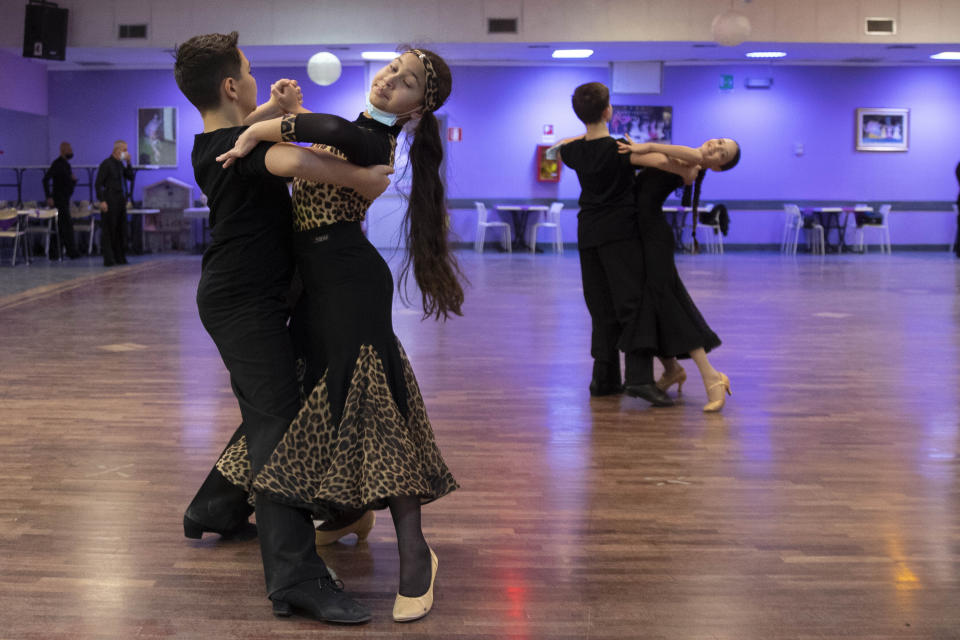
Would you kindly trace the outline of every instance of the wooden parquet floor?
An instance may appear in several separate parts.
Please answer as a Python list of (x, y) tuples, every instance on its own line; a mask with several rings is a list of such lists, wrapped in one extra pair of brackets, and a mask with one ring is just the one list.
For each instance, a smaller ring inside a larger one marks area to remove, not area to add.
[(265, 598), (257, 543), (183, 538), (181, 513), (238, 420), (238, 410), (216, 350), (199, 324), (194, 299), (200, 261), (195, 257), (150, 262), (75, 282), (0, 298), (4, 342), (0, 354), (0, 639), (321, 638), (770, 640), (960, 638), (960, 262), (935, 254), (787, 259), (773, 254), (680, 257), (679, 268), (702, 312), (724, 341), (711, 360), (732, 379), (734, 395), (721, 415), (701, 414), (705, 393), (693, 365), (679, 407), (659, 410), (627, 397), (590, 399), (589, 321), (582, 299), (576, 253), (560, 257), (462, 253), (471, 282), (465, 316), (440, 326), (398, 306), (394, 324), (415, 368), (441, 448), (462, 489), (424, 509), (424, 532), (440, 558), (435, 610), (424, 621), (400, 626), (389, 620), (398, 572), (394, 533), (385, 511), (366, 544), (337, 544), (323, 553), (354, 595), (374, 610), (374, 622), (359, 628), (330, 627), (302, 618), (275, 620)]

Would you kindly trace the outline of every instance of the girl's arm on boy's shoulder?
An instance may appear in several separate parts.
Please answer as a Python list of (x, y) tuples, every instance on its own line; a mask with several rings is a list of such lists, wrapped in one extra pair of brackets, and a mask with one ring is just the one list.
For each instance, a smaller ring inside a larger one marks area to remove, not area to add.
[(686, 163), (658, 152), (650, 153), (631, 153), (630, 158), (631, 164), (635, 166), (654, 168), (678, 175), (684, 179), (685, 184), (690, 184), (694, 181), (699, 170), (699, 166)]

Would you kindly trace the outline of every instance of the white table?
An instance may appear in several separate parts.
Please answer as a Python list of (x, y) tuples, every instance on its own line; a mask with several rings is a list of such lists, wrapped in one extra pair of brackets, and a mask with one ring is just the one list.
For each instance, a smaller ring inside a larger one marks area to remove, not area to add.
[(145, 250), (146, 246), (146, 241), (145, 226), (143, 217), (147, 215), (155, 215), (160, 213), (160, 209), (136, 208), (127, 208), (127, 216), (141, 216), (140, 223), (140, 231), (141, 239), (140, 250), (142, 254)]
[(510, 213), (512, 218), (514, 230), (514, 237), (513, 244), (515, 249), (521, 250), (531, 248), (527, 245), (526, 238), (526, 230), (530, 213), (535, 211), (539, 216), (539, 213), (549, 211), (549, 207), (542, 205), (531, 205), (520, 204), (516, 205), (497, 205), (496, 209), (498, 213), (505, 212)]

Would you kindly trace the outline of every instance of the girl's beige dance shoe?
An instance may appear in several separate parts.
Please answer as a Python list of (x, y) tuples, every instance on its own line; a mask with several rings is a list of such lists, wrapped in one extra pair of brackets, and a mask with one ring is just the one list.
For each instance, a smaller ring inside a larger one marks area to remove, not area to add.
[(316, 530), (316, 546), (324, 546), (332, 544), (336, 542), (343, 537), (352, 533), (356, 534), (359, 541), (363, 541), (367, 538), (375, 523), (376, 518), (373, 511), (368, 511), (356, 521), (342, 528), (334, 530)]
[(426, 616), (432, 608), (433, 602), (434, 581), (436, 576), (438, 565), (438, 558), (430, 548), (431, 564), (431, 577), (429, 589), (424, 595), (417, 597), (408, 597), (397, 594), (393, 610), (393, 619), (397, 622), (408, 622), (420, 619)]
[(674, 384), (678, 384), (678, 393), (682, 393), (682, 385), (687, 381), (687, 375), (685, 371), (682, 367), (669, 374), (665, 371), (655, 385), (661, 390), (665, 392)]
[(711, 394), (711, 391), (717, 388), (721, 388), (719, 399), (708, 402), (702, 410), (707, 413), (714, 412), (718, 412), (724, 407), (727, 394), (732, 396), (729, 378), (725, 374), (720, 373), (720, 380), (707, 388), (708, 398)]

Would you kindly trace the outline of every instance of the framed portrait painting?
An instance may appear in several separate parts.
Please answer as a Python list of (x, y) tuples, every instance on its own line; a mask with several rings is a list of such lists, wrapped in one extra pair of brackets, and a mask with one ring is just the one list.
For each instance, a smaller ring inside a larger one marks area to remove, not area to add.
[(178, 127), (176, 107), (160, 107), (156, 108), (137, 108), (137, 147), (136, 164), (141, 166), (164, 167), (177, 167), (178, 162), (177, 145)]
[(856, 113), (856, 151), (908, 151), (909, 109), (885, 108), (857, 108)]

